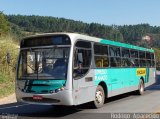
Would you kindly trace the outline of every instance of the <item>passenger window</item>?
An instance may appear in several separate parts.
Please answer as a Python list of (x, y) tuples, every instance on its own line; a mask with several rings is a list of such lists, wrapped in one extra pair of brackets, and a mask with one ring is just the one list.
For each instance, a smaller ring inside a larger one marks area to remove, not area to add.
[(132, 50), (130, 52), (132, 58), (138, 58), (138, 51)]
[(130, 57), (132, 57), (128, 60), (130, 60), (130, 66), (133, 67), (139, 67), (139, 60), (138, 55), (138, 51), (134, 50), (130, 50)]
[(139, 52), (140, 64), (141, 67), (146, 67), (147, 64), (146, 59), (146, 53), (141, 51)]
[(151, 66), (154, 67), (155, 67), (155, 60), (154, 53), (151, 53)]
[(146, 65), (147, 67), (151, 67), (152, 62), (151, 59), (151, 53), (147, 52), (146, 55)]
[(154, 60), (155, 58), (153, 53), (151, 53), (151, 59)]
[(111, 46), (109, 47), (110, 59), (110, 66), (113, 67), (121, 67), (121, 58), (120, 55), (121, 57), (120, 48), (119, 47)]
[(129, 49), (123, 48), (122, 49), (122, 57), (127, 58), (131, 57), (130, 56)]
[(144, 59), (140, 59), (140, 66), (142, 67), (146, 67), (146, 60)]
[(146, 53), (146, 59), (151, 59), (151, 54), (150, 53)]
[(111, 57), (110, 60), (110, 66), (113, 67), (121, 67), (121, 58), (115, 57)]
[[(134, 67), (135, 63), (134, 59), (131, 60), (130, 56), (130, 52), (129, 49), (123, 48), (122, 49), (122, 66), (125, 67), (130, 67), (130, 66)], [(134, 55), (135, 55), (135, 54), (134, 53)]]
[(100, 67), (98, 68), (103, 67), (108, 67), (109, 66), (108, 57), (100, 56), (95, 56), (95, 61), (96, 67)]
[(108, 46), (106, 46), (99, 44), (95, 44), (94, 47), (94, 53), (97, 55), (108, 55)]
[(152, 64), (151, 60), (146, 60), (146, 65), (147, 67), (151, 67), (151, 62)]
[(114, 47), (110, 46), (109, 48), (110, 56), (113, 57), (120, 57), (120, 48), (118, 47)]
[(141, 59), (145, 59), (145, 52), (139, 52), (139, 58)]
[(152, 60), (151, 65), (153, 67), (155, 67), (155, 62), (156, 61)]
[(109, 66), (108, 51), (108, 46), (96, 43), (95, 45), (94, 43), (94, 52), (95, 64), (97, 68), (109, 67), (107, 66)]
[[(90, 67), (91, 63), (91, 56), (92, 58), (91, 53), (91, 44), (92, 43), (83, 41), (79, 41), (76, 43), (76, 47), (74, 53), (74, 63), (73, 76), (75, 79), (79, 78), (85, 75), (88, 71)], [(82, 45), (83, 44), (85, 45)]]
[[(124, 58), (122, 59), (122, 65), (123, 67), (128, 67), (131, 66), (131, 62), (130, 59), (127, 58)], [(135, 62), (133, 61), (133, 62)], [(133, 64), (134, 64), (134, 63)]]

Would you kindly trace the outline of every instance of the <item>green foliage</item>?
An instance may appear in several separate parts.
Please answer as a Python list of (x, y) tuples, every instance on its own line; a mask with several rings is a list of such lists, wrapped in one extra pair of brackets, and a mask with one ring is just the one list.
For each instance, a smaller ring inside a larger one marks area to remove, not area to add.
[(13, 39), (18, 39), (19, 40), (26, 36), (26, 33), (23, 29), (16, 25), (12, 23), (10, 23), (11, 28), (10, 33), (12, 36), (13, 37), (15, 38)]
[[(33, 16), (15, 15), (8, 15), (7, 17), (8, 19), (11, 23), (12, 30), (14, 34), (18, 34), (19, 37), (22, 37), (29, 34), (39, 33), (50, 32), (76, 32), (91, 35), (89, 36), (94, 36), (106, 39), (111, 39), (116, 41), (128, 43), (149, 48), (154, 47), (160, 47), (160, 36), (157, 34), (160, 34), (160, 27), (155, 26), (151, 26), (148, 24), (129, 25), (119, 26), (114, 25), (110, 26), (105, 25), (96, 23), (87, 24), (80, 21), (76, 21), (68, 19), (51, 17), (38, 16), (32, 15)], [(147, 42), (142, 40), (142, 37), (146, 35), (148, 35), (152, 37), (152, 42)], [(26, 33), (27, 30), (27, 34)]]
[(6, 74), (11, 75), (13, 71), (14, 71), (16, 70), (11, 67), (9, 66), (8, 65), (6, 61), (6, 55), (8, 51), (11, 55), (11, 64), (9, 65), (13, 66), (17, 65), (16, 64), (18, 52), (18, 47), (19, 49), (18, 43), (15, 42), (12, 36), (7, 36), (5, 37), (0, 37), (0, 45), (1, 43), (0, 49), (1, 53), (0, 51), (0, 65), (1, 69), (0, 67), (0, 72), (2, 72)]
[(5, 35), (9, 32), (10, 28), (9, 23), (6, 18), (4, 14), (1, 12), (0, 13), (0, 36)]
[(36, 16), (32, 15), (34, 16), (15, 15), (8, 15), (7, 17), (10, 22), (16, 26), (18, 26), (23, 30), (29, 32), (41, 33), (42, 32), (76, 32), (86, 34), (93, 36), (99, 37), (107, 39), (112, 39), (118, 41), (123, 42), (123, 37), (119, 30), (111, 26), (101, 25), (102, 24), (92, 23), (90, 24), (84, 23), (80, 21), (76, 21), (68, 19), (51, 17)]
[(117, 27), (120, 31), (122, 34), (124, 38), (124, 40), (126, 43), (135, 44), (135, 45), (142, 40), (142, 37), (148, 33), (150, 33), (150, 28), (152, 27), (148, 24), (140, 24), (136, 25), (131, 25), (117, 26)]
[(9, 94), (11, 94), (15, 92), (15, 85), (13, 84), (15, 84), (13, 80), (11, 80), (13, 79), (4, 74), (0, 72), (0, 98), (1, 98), (8, 95)]
[[(15, 40), (13, 40), (12, 36), (8, 36), (4, 37), (0, 37), (0, 45), (1, 43), (0, 48), (0, 97), (6, 96), (7, 95), (13, 93), (15, 88), (14, 89), (15, 77), (16, 73), (15, 68), (12, 68), (15, 66), (16, 66), (17, 59), (18, 53), (18, 43), (15, 42)], [(6, 56), (7, 52), (10, 52), (11, 56), (11, 64), (10, 64), (11, 66), (8, 65), (6, 60)], [(13, 67), (11, 67), (12, 65)]]
[[(9, 15), (7, 16), (8, 20), (12, 23), (12, 29), (14, 29), (13, 31), (17, 33), (18, 34), (22, 34), (21, 30), (22, 31), (25, 31), (33, 33), (55, 32), (75, 32), (87, 34), (93, 36), (99, 37), (107, 39), (110, 39), (122, 42), (138, 45), (147, 46), (147, 44), (141, 43), (142, 37), (147, 34), (160, 34), (160, 27), (155, 26), (151, 26), (148, 24), (129, 25), (119, 26), (113, 25), (111, 26), (103, 25), (96, 23), (87, 24), (80, 21), (76, 21), (68, 19), (51, 17), (38, 16), (32, 15), (33, 16), (17, 15)], [(155, 41), (159, 40), (156, 35), (153, 35), (153, 39), (157, 40)], [(153, 46), (157, 43), (153, 44), (150, 45)], [(159, 47), (160, 45), (160, 44), (158, 45)]]

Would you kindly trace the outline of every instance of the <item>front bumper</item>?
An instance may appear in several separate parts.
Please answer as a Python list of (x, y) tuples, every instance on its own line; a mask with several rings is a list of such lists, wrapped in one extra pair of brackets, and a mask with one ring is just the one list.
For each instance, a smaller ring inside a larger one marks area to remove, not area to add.
[[(73, 102), (72, 91), (70, 90), (66, 90), (66, 89), (62, 91), (56, 92), (58, 93), (46, 94), (39, 94), (27, 93), (20, 91), (22, 90), (16, 89), (16, 97), (18, 102), (23, 102), (31, 104), (47, 105), (64, 105), (69, 106), (74, 105)], [(44, 98), (41, 100), (35, 100), (34, 101), (33, 96), (41, 96)]]

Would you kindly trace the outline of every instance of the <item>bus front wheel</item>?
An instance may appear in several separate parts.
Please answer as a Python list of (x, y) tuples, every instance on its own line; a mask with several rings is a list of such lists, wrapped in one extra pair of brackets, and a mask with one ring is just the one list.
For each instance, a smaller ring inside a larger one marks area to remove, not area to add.
[(144, 93), (144, 83), (142, 79), (141, 79), (139, 83), (138, 89), (138, 93), (139, 95), (143, 95)]
[(98, 85), (96, 89), (95, 96), (94, 104), (95, 108), (99, 108), (103, 106), (105, 99), (105, 95), (103, 87), (100, 85)]

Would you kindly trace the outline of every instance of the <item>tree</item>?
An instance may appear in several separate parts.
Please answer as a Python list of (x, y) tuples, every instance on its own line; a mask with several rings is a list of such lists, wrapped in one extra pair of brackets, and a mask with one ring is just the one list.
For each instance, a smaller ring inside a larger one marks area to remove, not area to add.
[(0, 36), (7, 34), (10, 29), (10, 26), (8, 21), (3, 13), (4, 12), (0, 12)]

